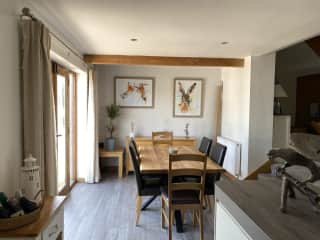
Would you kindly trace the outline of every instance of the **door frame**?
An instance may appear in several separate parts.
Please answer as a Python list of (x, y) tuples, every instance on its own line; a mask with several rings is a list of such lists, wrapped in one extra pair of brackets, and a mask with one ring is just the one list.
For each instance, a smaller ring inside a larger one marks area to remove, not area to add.
[[(52, 68), (54, 95), (55, 106), (56, 120), (57, 125), (57, 75), (63, 75), (66, 80), (65, 86), (66, 110), (66, 133), (65, 131), (66, 139), (66, 157), (65, 182), (65, 186), (57, 194), (62, 195), (68, 194), (77, 182), (77, 139), (77, 98), (77, 74), (74, 72), (52, 61)], [(74, 79), (73, 96), (73, 111), (70, 117), (70, 75), (72, 74)], [(70, 120), (71, 116), (72, 118), (73, 129), (74, 129), (72, 138), (75, 139), (74, 144), (72, 148), (73, 152), (73, 159), (70, 159)], [(70, 178), (70, 164), (72, 160), (73, 166), (73, 175), (74, 181), (71, 185)]]

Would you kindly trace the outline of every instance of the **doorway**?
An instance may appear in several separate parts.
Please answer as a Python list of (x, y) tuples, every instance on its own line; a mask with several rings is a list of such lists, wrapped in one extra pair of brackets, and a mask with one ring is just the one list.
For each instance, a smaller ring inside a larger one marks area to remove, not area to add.
[(320, 91), (319, 93), (320, 85), (320, 74), (313, 74), (315, 75), (310, 75), (297, 78), (296, 99), (296, 117), (295, 123), (296, 127), (305, 128), (309, 130), (312, 121), (319, 121), (320, 117)]
[(77, 144), (76, 137), (77, 121), (76, 117), (77, 115), (77, 93), (76, 89), (77, 85), (77, 74), (53, 62), (53, 73), (54, 91), (55, 101), (56, 119), (57, 163), (57, 185), (59, 194), (67, 194), (76, 182), (77, 156), (76, 152)]

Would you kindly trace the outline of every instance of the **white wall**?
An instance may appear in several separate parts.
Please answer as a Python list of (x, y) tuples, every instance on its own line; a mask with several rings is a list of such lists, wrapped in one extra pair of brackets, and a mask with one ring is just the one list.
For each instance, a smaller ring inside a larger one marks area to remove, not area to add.
[(275, 53), (270, 54), (257, 57), (252, 57), (251, 62), (251, 75), (250, 98), (249, 143), (249, 160), (248, 171), (249, 173), (253, 171), (267, 160), (267, 152), (272, 149), (273, 123), (273, 109), (275, 69)]
[(241, 178), (246, 176), (267, 160), (266, 154), (272, 147), (273, 110), (274, 80), (275, 54), (270, 54), (257, 57), (245, 57), (245, 68), (223, 68), (222, 72), (223, 90), (223, 94), (221, 135), (241, 143)]
[(320, 73), (320, 57), (304, 42), (298, 44), (293, 46), (277, 52), (276, 59), (276, 80), (280, 83), (287, 93), (288, 98), (284, 98), (280, 99), (282, 109), (282, 113), (287, 115), (291, 115), (291, 122), (293, 126), (295, 124), (296, 102), (296, 94), (297, 78), (303, 76)]
[[(133, 76), (155, 77), (155, 103), (154, 108), (150, 109), (134, 108), (135, 109), (121, 108), (121, 115), (117, 121), (117, 130), (116, 135), (123, 146), (124, 140), (130, 131), (130, 122), (134, 121), (137, 131), (137, 135), (150, 136), (153, 130), (173, 130), (175, 136), (184, 136), (184, 128), (186, 123), (190, 123), (190, 135), (197, 137), (207, 136), (211, 138), (215, 135), (214, 130), (215, 123), (214, 121), (217, 91), (217, 87), (221, 80), (221, 70), (217, 68), (181, 67), (166, 67), (144, 66), (135, 66), (116, 65), (112, 66), (97, 66), (97, 74), (99, 89), (99, 122), (100, 142), (106, 137), (106, 119), (105, 106), (114, 102), (114, 76)], [(204, 78), (204, 113), (202, 118), (173, 118), (173, 93), (174, 77), (200, 78)]]
[(222, 71), (223, 91), (222, 98), (222, 110), (221, 133), (222, 136), (236, 141), (241, 143), (241, 157), (242, 161), (241, 170), (241, 175), (243, 176), (247, 175), (248, 169), (249, 130), (250, 90), (251, 64), (251, 57), (245, 57), (245, 63), (244, 68), (223, 68)]
[(22, 158), (22, 152), (21, 109), (20, 97), (19, 60), (18, 27), (16, 11), (15, 12), (17, 1), (0, 1), (0, 30), (1, 34), (0, 41), (0, 95), (0, 113), (1, 111), (0, 123), (0, 190), (5, 192), (11, 194), (17, 189), (19, 182), (19, 169)]

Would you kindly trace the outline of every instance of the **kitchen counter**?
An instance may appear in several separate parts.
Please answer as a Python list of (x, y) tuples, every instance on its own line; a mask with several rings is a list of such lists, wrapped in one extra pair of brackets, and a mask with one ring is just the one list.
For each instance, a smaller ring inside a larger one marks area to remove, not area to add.
[[(316, 240), (320, 239), (320, 215), (315, 212), (311, 204), (305, 196), (296, 191), (297, 199), (292, 199), (288, 198), (288, 206), (286, 215), (279, 211), (280, 205), (281, 180), (276, 178), (268, 180), (232, 181), (225, 179), (216, 184), (216, 188), (215, 229), (215, 240), (231, 239), (230, 237), (238, 231), (237, 235), (237, 239), (282, 240), (288, 239), (293, 240)], [(230, 231), (234, 228), (234, 231)]]

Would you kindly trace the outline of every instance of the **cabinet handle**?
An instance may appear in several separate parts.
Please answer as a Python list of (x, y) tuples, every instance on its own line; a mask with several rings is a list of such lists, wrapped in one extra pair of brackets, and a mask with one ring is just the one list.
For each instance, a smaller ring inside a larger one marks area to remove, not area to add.
[(59, 228), (58, 229), (58, 224), (55, 224), (52, 231), (49, 233), (49, 238), (53, 235), (57, 233)]

